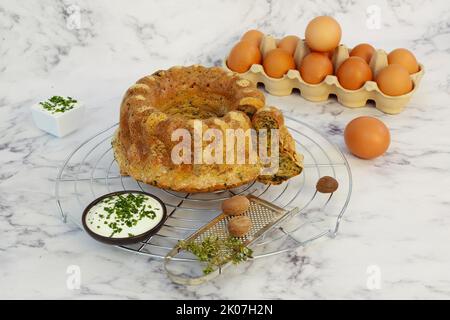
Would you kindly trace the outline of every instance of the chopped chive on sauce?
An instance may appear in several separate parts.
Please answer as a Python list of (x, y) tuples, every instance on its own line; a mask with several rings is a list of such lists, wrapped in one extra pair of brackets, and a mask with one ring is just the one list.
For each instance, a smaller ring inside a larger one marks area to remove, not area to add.
[(68, 97), (54, 96), (49, 99), (45, 101), (39, 103), (43, 108), (53, 114), (58, 113), (63, 113), (74, 108), (76, 103), (78, 101), (70, 97)]
[(108, 223), (108, 225), (112, 231), (111, 238), (116, 233), (122, 232), (124, 226), (131, 227), (136, 225), (141, 220), (146, 217), (152, 219), (156, 217), (155, 211), (150, 207), (144, 204), (146, 197), (140, 194), (136, 195), (131, 193), (124, 196), (119, 194), (113, 203), (110, 198), (106, 203), (108, 206), (103, 208), (108, 214), (105, 219), (109, 220), (114, 213), (115, 217), (115, 220)]
[(195, 255), (200, 261), (208, 263), (207, 265), (203, 270), (203, 274), (208, 274), (215, 270), (216, 268), (221, 266), (230, 261), (234, 264), (237, 264), (246, 260), (252, 257), (253, 252), (250, 248), (246, 247), (240, 239), (231, 236), (224, 240), (216, 236), (211, 236), (202, 240), (202, 242), (194, 241), (178, 241), (178, 247), (179, 249), (188, 251)]
[(112, 238), (133, 237), (152, 229), (160, 222), (163, 216), (163, 209), (158, 201), (153, 198), (143, 194), (133, 193), (115, 195), (104, 199), (91, 208), (88, 215), (87, 220), (90, 229), (103, 236)]

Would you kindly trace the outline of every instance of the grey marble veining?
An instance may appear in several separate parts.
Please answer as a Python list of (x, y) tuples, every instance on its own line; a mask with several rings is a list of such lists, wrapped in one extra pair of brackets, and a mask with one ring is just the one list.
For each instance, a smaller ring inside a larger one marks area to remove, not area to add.
[[(450, 186), (450, 78), (448, 64), (450, 60), (450, 5), (448, 1), (190, 1), (24, 1), (2, 0), (0, 7), (0, 298), (144, 298), (195, 299), (218, 298), (362, 299), (387, 298), (450, 298), (450, 197), (448, 193)], [(351, 46), (361, 42), (369, 42), (388, 51), (398, 47), (411, 48), (427, 71), (418, 91), (402, 114), (390, 117), (370, 107), (353, 110), (343, 107), (333, 100), (322, 103), (310, 103), (296, 95), (280, 98), (266, 95), (268, 102), (316, 128), (343, 149), (354, 173), (354, 193), (337, 238), (319, 242), (293, 252), (251, 262), (229, 271), (226, 276), (199, 287), (184, 287), (172, 284), (164, 274), (161, 262), (97, 244), (74, 225), (62, 223), (55, 206), (54, 181), (58, 167), (75, 146), (94, 134), (116, 122), (121, 96), (129, 85), (143, 75), (175, 65), (201, 64), (218, 65), (234, 43), (245, 30), (256, 27), (273, 35), (294, 34), (302, 36), (307, 23), (313, 16), (331, 13), (342, 25), (344, 43)], [(71, 95), (86, 103), (88, 115), (82, 129), (63, 139), (54, 138), (37, 129), (32, 122), (29, 108), (33, 103), (54, 94)], [(371, 161), (359, 160), (347, 153), (342, 138), (343, 129), (350, 120), (361, 115), (373, 115), (383, 120), (391, 128), (392, 144), (386, 156)], [(79, 290), (69, 290), (67, 284), (69, 265), (80, 266), (81, 286)], [(374, 4), (380, 13), (380, 29), (367, 27), (367, 9)], [(376, 266), (380, 272), (381, 288), (369, 290), (370, 266)]]

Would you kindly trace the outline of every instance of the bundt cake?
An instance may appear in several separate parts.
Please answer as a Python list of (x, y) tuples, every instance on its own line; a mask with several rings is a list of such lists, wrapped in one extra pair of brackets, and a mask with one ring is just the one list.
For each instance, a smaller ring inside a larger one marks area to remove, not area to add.
[[(280, 164), (281, 173), (271, 176), (263, 176), (259, 178), (262, 182), (278, 184), (292, 176), (301, 172), (301, 159), (295, 151), (294, 141), (285, 127), (281, 112), (274, 108), (266, 109), (264, 95), (257, 89), (255, 84), (219, 67), (208, 68), (196, 65), (188, 67), (174, 67), (168, 70), (162, 70), (141, 79), (127, 90), (121, 104), (119, 127), (114, 136), (112, 143), (116, 160), (123, 175), (128, 175), (139, 181), (165, 189), (186, 192), (208, 192), (233, 188), (258, 179), (262, 165), (258, 158), (253, 164), (249, 159), (252, 146), (249, 139), (245, 139), (245, 162), (229, 163), (225, 160), (221, 163), (195, 162), (195, 151), (190, 154), (191, 159), (190, 163), (174, 164), (172, 151), (181, 140), (172, 141), (174, 130), (185, 129), (193, 136), (200, 125), (203, 133), (208, 129), (215, 129), (226, 135), (227, 129), (240, 129), (265, 128), (273, 126), (281, 129), (280, 142), (281, 160), (287, 164)], [(234, 146), (231, 151), (236, 157), (238, 147)], [(222, 155), (224, 160), (228, 150), (224, 146)], [(212, 142), (202, 142), (203, 149)], [(194, 143), (190, 141), (189, 149), (194, 150)]]

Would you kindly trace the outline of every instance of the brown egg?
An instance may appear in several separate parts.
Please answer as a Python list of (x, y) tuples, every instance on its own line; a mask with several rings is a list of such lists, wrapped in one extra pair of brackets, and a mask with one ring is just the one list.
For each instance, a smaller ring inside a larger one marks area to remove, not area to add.
[(375, 48), (369, 44), (365, 43), (363, 43), (356, 46), (351, 50), (350, 55), (351, 56), (357, 56), (362, 58), (363, 59), (369, 64), (372, 57), (375, 51)]
[(389, 130), (383, 122), (373, 117), (364, 116), (353, 119), (346, 127), (344, 133), (345, 142), (351, 153), (360, 158), (365, 159), (372, 159), (385, 153), (390, 144), (390, 134)]
[(247, 41), (252, 42), (255, 46), (259, 47), (261, 42), (264, 35), (261, 31), (253, 29), (248, 31), (241, 37), (241, 41)]
[(312, 52), (304, 57), (301, 63), (299, 70), (303, 80), (308, 83), (312, 84), (316, 84), (320, 83), (324, 80), (327, 75), (333, 75), (333, 66), (331, 62), (327, 56), (320, 53)]
[(248, 41), (241, 41), (234, 46), (229, 55), (227, 61), (227, 66), (232, 70), (239, 73), (243, 73), (249, 70), (253, 64), (260, 64), (262, 56), (260, 50), (255, 45)]
[(376, 81), (379, 88), (384, 94), (391, 96), (399, 96), (405, 94), (409, 92), (413, 89), (413, 83), (407, 70), (407, 69), (400, 65), (396, 64), (391, 64), (382, 69), (378, 74), (376, 78)]
[(339, 24), (336, 20), (331, 17), (327, 16), (319, 16), (310, 21), (308, 25), (305, 32), (305, 39), (307, 44), (312, 51), (327, 52), (335, 49), (339, 45), (341, 38), (341, 28)]
[(228, 230), (231, 235), (237, 237), (242, 237), (246, 235), (249, 231), (252, 225), (252, 222), (250, 218), (246, 216), (238, 216), (231, 219), (228, 224)]
[(411, 74), (415, 73), (419, 71), (419, 66), (417, 61), (413, 53), (406, 49), (400, 48), (394, 50), (388, 54), (388, 63), (391, 64), (397, 64), (401, 65), (406, 68), (409, 73)]
[(372, 72), (368, 64), (363, 59), (359, 57), (354, 56), (345, 60), (340, 66), (337, 71), (337, 77), (339, 82), (343, 88), (350, 90), (356, 90), (360, 88), (364, 85), (366, 81), (372, 80)]
[(322, 55), (329, 58), (330, 60), (331, 61), (333, 57), (334, 53), (334, 50), (326, 52), (324, 52), (312, 51), (314, 52)]
[(222, 206), (222, 210), (224, 214), (229, 215), (240, 215), (244, 213), (249, 207), (250, 203), (247, 197), (239, 195), (237, 195), (223, 201)]
[(299, 39), (300, 38), (294, 35), (289, 35), (280, 40), (280, 41), (277, 46), (278, 48), (286, 50), (287, 52), (293, 56), (295, 52)]
[(295, 64), (294, 59), (289, 53), (282, 49), (277, 48), (268, 52), (265, 57), (263, 63), (264, 69), (266, 73), (269, 77), (276, 78), (280, 78), (290, 70), (296, 68)]

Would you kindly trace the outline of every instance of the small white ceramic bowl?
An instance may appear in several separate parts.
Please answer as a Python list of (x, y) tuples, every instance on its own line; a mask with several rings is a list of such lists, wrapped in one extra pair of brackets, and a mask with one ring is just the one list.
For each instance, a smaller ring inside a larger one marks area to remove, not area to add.
[(46, 110), (43, 106), (38, 103), (32, 106), (31, 109), (32, 117), (34, 122), (37, 127), (53, 135), (58, 137), (62, 137), (67, 135), (73, 132), (81, 126), (83, 118), (84, 112), (85, 107), (80, 102), (76, 102), (72, 109), (62, 112), (53, 113), (50, 111)]

